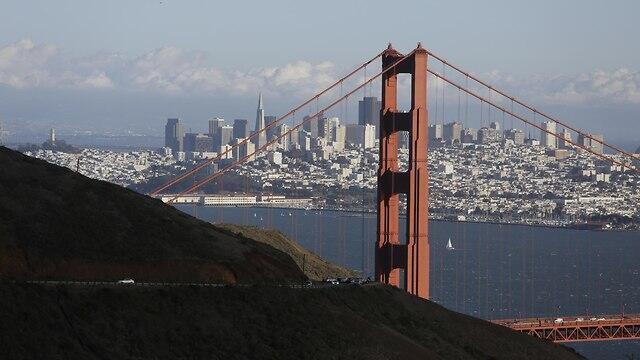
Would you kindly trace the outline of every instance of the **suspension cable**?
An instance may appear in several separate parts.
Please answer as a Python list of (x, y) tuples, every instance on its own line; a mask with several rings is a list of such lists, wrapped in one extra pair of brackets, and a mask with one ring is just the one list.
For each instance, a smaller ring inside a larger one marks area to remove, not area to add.
[[(503, 111), (509, 114), (523, 122), (543, 132), (551, 135), (559, 139), (561, 136), (542, 127), (512, 112), (507, 109), (487, 100), (481, 96), (448, 79), (441, 75), (427, 68), (428, 72), (448, 83), (453, 86), (456, 87), (483, 102), (485, 102), (489, 105), (495, 108)], [(565, 141), (590, 153), (600, 158), (622, 167), (630, 170), (636, 173), (640, 174), (640, 169), (617, 160), (603, 154), (598, 153), (593, 150), (566, 138)], [(534, 114), (540, 114), (537, 110), (533, 109)]]
[(537, 110), (537, 109), (513, 97), (470, 74), (459, 67), (452, 64), (443, 58), (427, 50), (428, 54), (449, 67), (482, 85), (510, 100), (528, 109), (537, 113), (547, 119), (557, 123), (564, 127), (600, 144), (616, 151), (634, 160), (640, 160), (638, 156), (630, 153), (614, 145), (606, 143), (602, 140), (595, 138), (589, 134), (571, 126), (566, 123)]

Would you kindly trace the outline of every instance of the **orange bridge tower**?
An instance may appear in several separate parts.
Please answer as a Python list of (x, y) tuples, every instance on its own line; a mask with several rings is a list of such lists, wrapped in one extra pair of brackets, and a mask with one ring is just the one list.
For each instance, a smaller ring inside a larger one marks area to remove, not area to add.
[[(425, 299), (429, 299), (429, 263), (428, 212), (429, 198), (428, 149), (427, 74), (427, 52), (420, 44), (407, 58), (389, 45), (382, 55), (382, 68), (384, 69), (399, 61), (393, 68), (382, 75), (382, 101), (380, 121), (380, 164), (378, 172), (378, 220), (375, 273), (377, 281), (401, 287), (401, 270), (404, 271), (404, 287), (407, 292)], [(397, 74), (411, 74), (411, 109), (407, 112), (399, 112), (397, 106)], [(409, 133), (409, 158), (407, 171), (399, 171), (398, 162), (398, 135), (401, 130)], [(401, 243), (399, 239), (399, 194), (407, 194), (407, 212), (406, 243)]]

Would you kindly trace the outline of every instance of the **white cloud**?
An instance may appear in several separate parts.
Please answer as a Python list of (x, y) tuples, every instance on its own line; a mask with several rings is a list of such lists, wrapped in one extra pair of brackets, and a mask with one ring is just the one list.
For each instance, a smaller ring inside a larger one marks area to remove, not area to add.
[(31, 40), (22, 40), (0, 48), (0, 84), (18, 88), (67, 88), (94, 89), (114, 88), (122, 90), (157, 92), (171, 94), (233, 94), (237, 95), (254, 94), (259, 90), (271, 95), (285, 95), (295, 94), (303, 96), (326, 86), (335, 79), (335, 68), (330, 62), (322, 62), (317, 64), (301, 61), (277, 67), (258, 68), (247, 71), (224, 71), (209, 64), (205, 52), (187, 52), (174, 47), (163, 47), (134, 58), (126, 58), (118, 54), (104, 53), (78, 58), (66, 58), (55, 46), (34, 44)]
[[(70, 57), (54, 46), (46, 44), (37, 44), (27, 39), (0, 47), (0, 84), (16, 88), (53, 88), (108, 89), (151, 92), (181, 95), (201, 94), (210, 96), (221, 95), (253, 95), (259, 90), (272, 97), (278, 96), (304, 98), (327, 86), (334, 81), (340, 71), (330, 62), (313, 63), (302, 61), (276, 66), (251, 69), (246, 71), (220, 69), (210, 64), (206, 53), (194, 51), (187, 52), (175, 47), (163, 47), (130, 59), (117, 53), (100, 53), (83, 57)], [(640, 72), (622, 68), (609, 71), (600, 70), (582, 74), (557, 76), (539, 75), (520, 78), (494, 71), (480, 75), (488, 82), (532, 103), (541, 104), (585, 105), (590, 104), (640, 104)], [(455, 92), (448, 93), (455, 98)], [(497, 95), (494, 100), (499, 101)]]
[(112, 87), (113, 83), (105, 73), (94, 67), (82, 69), (73, 67), (64, 57), (55, 46), (34, 44), (31, 40), (26, 39), (0, 48), (0, 84), (6, 85), (17, 88), (28, 88), (41, 87), (45, 88), (56, 87), (99, 88)]
[(494, 71), (482, 75), (482, 77), (492, 84), (505, 89), (510, 93), (522, 99), (526, 99), (533, 103), (560, 105), (607, 105), (640, 104), (640, 72), (624, 68), (606, 71), (600, 70), (574, 75), (563, 75), (559, 76), (539, 75), (519, 78)]

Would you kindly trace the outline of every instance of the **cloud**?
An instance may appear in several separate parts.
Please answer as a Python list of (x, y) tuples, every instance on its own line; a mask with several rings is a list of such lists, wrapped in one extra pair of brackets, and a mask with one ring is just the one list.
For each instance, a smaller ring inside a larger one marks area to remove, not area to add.
[(31, 40), (23, 40), (0, 48), (0, 84), (18, 88), (58, 88), (99, 89), (112, 88), (120, 90), (152, 92), (179, 95), (201, 94), (206, 95), (226, 94), (239, 95), (254, 94), (259, 90), (271, 95), (287, 96), (293, 94), (303, 96), (312, 93), (334, 81), (336, 68), (330, 62), (314, 63), (300, 61), (275, 67), (258, 68), (247, 71), (230, 70), (225, 71), (208, 64), (207, 53), (194, 51), (187, 52), (175, 47), (163, 47), (132, 58), (126, 58), (119, 54), (111, 53), (104, 53), (78, 58), (67, 58), (55, 46), (34, 44)]
[(71, 66), (57, 48), (51, 45), (37, 45), (30, 40), (26, 39), (0, 48), (0, 84), (6, 85), (17, 88), (53, 88), (57, 87), (68, 88), (104, 88), (114, 86), (110, 78), (102, 71), (93, 67), (84, 69)]
[[(334, 82), (343, 69), (338, 69), (330, 62), (317, 62), (299, 61), (281, 65), (243, 70), (224, 70), (211, 65), (207, 53), (199, 51), (187, 51), (174, 47), (162, 47), (134, 57), (127, 57), (117, 53), (99, 53), (82, 57), (70, 57), (53, 45), (36, 43), (27, 39), (0, 47), (0, 84), (19, 89), (41, 88), (58, 89), (109, 89), (178, 95), (199, 95), (212, 96), (221, 95), (234, 96), (255, 95), (258, 90), (271, 97), (286, 97), (305, 98)], [(640, 72), (625, 68), (607, 71), (599, 70), (581, 74), (556, 76), (544, 75), (535, 75), (519, 77), (494, 71), (479, 75), (482, 79), (523, 99), (535, 104), (585, 105), (640, 104)], [(457, 101), (457, 91), (447, 91), (451, 101)], [(438, 80), (432, 83), (438, 90), (443, 85)], [(501, 102), (500, 96), (491, 96), (494, 101)], [(408, 86), (406, 79), (400, 85)]]
[(481, 75), (482, 78), (493, 84), (522, 99), (526, 99), (530, 102), (542, 104), (579, 106), (592, 105), (635, 105), (640, 104), (640, 72), (624, 68), (610, 70), (596, 70), (589, 72), (572, 75), (534, 75), (526, 77), (516, 77), (495, 71)]

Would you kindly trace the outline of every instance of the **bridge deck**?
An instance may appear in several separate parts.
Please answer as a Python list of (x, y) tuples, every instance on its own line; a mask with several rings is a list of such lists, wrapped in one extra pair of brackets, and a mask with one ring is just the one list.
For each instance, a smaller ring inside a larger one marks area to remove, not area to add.
[(640, 339), (640, 314), (631, 314), (627, 315), (603, 315), (595, 317), (591, 316), (587, 317), (574, 316), (566, 318), (539, 318), (495, 320), (491, 322), (513, 329), (516, 331), (558, 343), (569, 342), (596, 341), (634, 339)]

